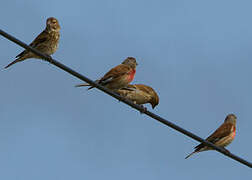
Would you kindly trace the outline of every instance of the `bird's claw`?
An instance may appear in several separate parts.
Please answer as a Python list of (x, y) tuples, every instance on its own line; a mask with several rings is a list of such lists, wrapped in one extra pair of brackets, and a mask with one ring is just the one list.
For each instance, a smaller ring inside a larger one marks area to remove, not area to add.
[(146, 112), (147, 110), (147, 108), (142, 105), (140, 105), (142, 109), (140, 110), (140, 114), (142, 114)]
[[(120, 96), (120, 94), (116, 92), (113, 93), (118, 94), (116, 95)], [(121, 99), (118, 99), (118, 102), (121, 102)]]
[(50, 55), (46, 55), (47, 57), (48, 62), (51, 63), (52, 63), (53, 59)]
[(224, 149), (226, 153), (231, 154), (230, 151), (225, 148), (222, 149)]

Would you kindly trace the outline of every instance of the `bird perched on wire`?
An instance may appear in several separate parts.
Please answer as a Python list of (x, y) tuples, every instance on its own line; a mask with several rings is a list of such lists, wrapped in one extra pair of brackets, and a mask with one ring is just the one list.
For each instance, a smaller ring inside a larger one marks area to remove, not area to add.
[[(225, 119), (224, 123), (212, 134), (205, 140), (208, 141), (219, 147), (223, 147), (223, 148), (230, 144), (234, 139), (236, 134), (236, 121), (237, 117), (233, 114), (229, 114)], [(200, 144), (194, 148), (195, 150), (184, 159), (186, 159), (190, 157), (192, 155), (196, 153), (209, 150), (213, 150), (213, 148), (207, 146), (202, 143)], [(225, 149), (228, 153), (229, 151)]]
[[(46, 26), (45, 30), (40, 33), (32, 42), (30, 45), (33, 49), (34, 48), (42, 53), (43, 53), (51, 58), (50, 55), (52, 55), (57, 50), (59, 42), (60, 34), (60, 27), (59, 23), (57, 19), (53, 17), (49, 17), (46, 22)], [(42, 58), (38, 56), (31, 52), (27, 50), (24, 50), (24, 51), (17, 55), (15, 60), (6, 66), (5, 68), (7, 68), (16, 63), (19, 62), (23, 61), (30, 58), (35, 58), (40, 59)]]
[[(109, 89), (112, 90), (114, 90), (122, 88), (128, 85), (134, 78), (136, 71), (136, 66), (138, 65), (135, 58), (131, 57), (128, 57), (119, 65), (113, 68), (109, 71), (101, 78), (95, 81), (97, 83), (104, 86)], [(81, 84), (75, 86), (77, 87), (85, 86), (89, 86), (91, 85), (84, 83), (86, 84)], [(91, 86), (89, 89), (95, 88)]]
[(158, 95), (155, 91), (154, 89), (149, 86), (142, 84), (136, 84), (132, 85), (129, 85), (123, 88), (116, 90), (115, 92), (128, 99), (132, 101), (136, 104), (142, 105), (143, 104), (149, 103), (151, 104), (153, 109), (159, 104), (159, 99)]

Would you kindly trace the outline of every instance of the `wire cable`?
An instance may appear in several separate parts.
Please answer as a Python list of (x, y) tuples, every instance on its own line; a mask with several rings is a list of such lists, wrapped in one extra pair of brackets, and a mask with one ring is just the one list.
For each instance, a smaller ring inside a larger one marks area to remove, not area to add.
[(229, 152), (223, 148), (221, 147), (216, 146), (212, 143), (205, 140), (196, 135), (177, 125), (163, 118), (162, 117), (147, 110), (143, 107), (139, 105), (135, 104), (131, 101), (111, 91), (103, 86), (100, 85), (88, 78), (70, 68), (59, 62), (55, 60), (49, 56), (44, 54), (37, 50), (31, 47), (7, 33), (0, 29), (0, 34), (9, 40), (30, 51), (39, 56), (43, 59), (53, 64), (59, 68), (84, 81), (100, 90), (109, 95), (121, 101), (135, 109), (148, 116), (170, 127), (191, 138), (204, 144), (229, 157), (251, 168), (252, 168), (252, 163)]

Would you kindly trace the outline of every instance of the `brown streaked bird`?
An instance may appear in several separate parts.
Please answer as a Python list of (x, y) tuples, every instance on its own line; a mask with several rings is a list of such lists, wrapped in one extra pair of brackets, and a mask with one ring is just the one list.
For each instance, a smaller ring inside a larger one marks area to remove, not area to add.
[[(56, 52), (56, 51), (58, 47), (60, 35), (60, 27), (59, 23), (57, 19), (53, 17), (49, 17), (46, 22), (46, 26), (45, 30), (40, 33), (32, 42), (30, 45), (32, 47), (44, 54), (49, 56)], [(5, 68), (7, 68), (14, 64), (25, 60), (31, 58), (41, 59), (42, 58), (38, 56), (31, 52), (27, 50), (24, 50), (24, 51), (17, 55), (15, 60), (6, 66)]]
[(136, 104), (140, 105), (148, 103), (150, 103), (153, 109), (159, 104), (159, 99), (158, 95), (155, 91), (154, 89), (149, 86), (142, 84), (135, 84), (133, 85), (129, 85), (125, 87), (115, 91), (115, 92), (128, 99), (132, 101)]
[[(95, 81), (96, 82), (99, 84), (104, 86), (109, 89), (114, 90), (122, 88), (128, 85), (134, 78), (136, 71), (136, 66), (138, 65), (135, 58), (132, 57), (128, 57), (119, 65), (113, 68), (109, 71), (100, 79)], [(85, 86), (89, 86), (91, 85), (84, 83), (86, 84), (81, 84), (75, 86), (77, 87)], [(89, 89), (95, 88), (91, 86)]]
[[(230, 144), (234, 139), (236, 134), (236, 121), (237, 117), (233, 114), (229, 114), (225, 119), (224, 123), (212, 134), (206, 139), (208, 141), (214, 144), (215, 145), (223, 148)], [(202, 143), (200, 144), (194, 148), (195, 150), (184, 159), (186, 159), (190, 157), (192, 155), (199, 152), (210, 150), (215, 150), (212, 148), (207, 146)]]

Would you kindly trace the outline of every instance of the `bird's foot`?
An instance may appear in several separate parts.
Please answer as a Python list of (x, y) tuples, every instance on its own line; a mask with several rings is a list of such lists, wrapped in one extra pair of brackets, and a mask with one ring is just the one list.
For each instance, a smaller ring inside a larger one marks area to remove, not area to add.
[[(120, 95), (120, 94), (114, 91), (114, 93), (118, 95), (119, 97)], [(121, 102), (121, 99), (118, 99), (118, 102)]]
[(142, 114), (146, 112), (147, 110), (147, 108), (142, 105), (140, 105), (142, 109), (138, 111), (140, 111), (140, 114)]
[(231, 154), (230, 151), (225, 148), (222, 149), (224, 149), (226, 153)]
[(50, 55), (46, 55), (47, 57), (47, 61), (50, 63), (52, 63), (53, 59)]

